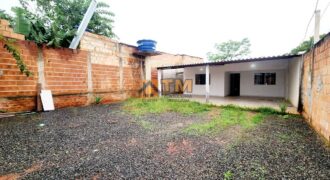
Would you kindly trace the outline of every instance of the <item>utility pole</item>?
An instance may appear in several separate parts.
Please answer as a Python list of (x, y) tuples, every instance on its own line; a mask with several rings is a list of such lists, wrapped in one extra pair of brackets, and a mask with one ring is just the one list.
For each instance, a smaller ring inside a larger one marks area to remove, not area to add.
[(320, 39), (320, 33), (319, 35), (320, 31), (320, 10), (316, 10), (315, 13), (315, 20), (314, 35), (314, 44), (316, 44)]
[(87, 11), (84, 16), (84, 17), (80, 24), (77, 32), (69, 47), (71, 49), (75, 49), (77, 48), (82, 37), (92, 17), (96, 10), (98, 2), (96, 1), (98, 0), (92, 0), (90, 5)]

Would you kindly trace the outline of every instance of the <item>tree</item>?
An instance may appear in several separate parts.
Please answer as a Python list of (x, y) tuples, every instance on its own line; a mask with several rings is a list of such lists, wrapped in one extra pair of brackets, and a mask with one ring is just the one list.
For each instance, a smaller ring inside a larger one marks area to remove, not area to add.
[[(311, 49), (314, 43), (314, 38), (312, 37), (310, 37), (309, 40), (304, 41), (295, 48), (291, 50), (290, 54), (298, 54), (304, 52), (305, 52)], [(326, 34), (323, 34), (321, 35), (320, 36), (321, 39), (326, 36)]]
[[(27, 40), (31, 40), (40, 45), (45, 43), (49, 46), (58, 47), (68, 47), (71, 42), (82, 19), (90, 4), (91, 0), (20, 0), (21, 7), (17, 7), (13, 9), (16, 14), (16, 22), (25, 22), (29, 25), (23, 30)], [(115, 35), (113, 32), (112, 19), (114, 15), (109, 9), (109, 5), (105, 3), (98, 3), (96, 12), (95, 12), (87, 28), (88, 31), (98, 34), (113, 38)], [(36, 6), (31, 5), (35, 2)]]
[(236, 41), (230, 40), (229, 41), (218, 44), (215, 44), (214, 47), (216, 51), (215, 53), (210, 53), (212, 52), (207, 53), (208, 59), (212, 61), (229, 60), (247, 55), (250, 53), (250, 46), (251, 46), (250, 42), (248, 38), (245, 38), (240, 41)]

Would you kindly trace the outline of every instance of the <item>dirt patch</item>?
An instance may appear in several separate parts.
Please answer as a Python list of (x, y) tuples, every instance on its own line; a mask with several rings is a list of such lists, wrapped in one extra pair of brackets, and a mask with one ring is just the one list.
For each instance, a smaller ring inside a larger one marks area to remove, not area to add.
[(29, 174), (30, 174), (37, 171), (41, 170), (42, 166), (42, 163), (37, 163), (28, 168), (24, 170), (24, 172), (17, 173), (13, 173), (1, 176), (0, 175), (0, 180), (14, 180), (21, 179), (28, 175)]
[(193, 150), (192, 143), (188, 140), (184, 139), (180, 142), (168, 142), (167, 145), (167, 153), (171, 155), (178, 154), (182, 154), (191, 156), (193, 154)]
[(212, 108), (210, 112), (208, 112), (207, 116), (207, 120), (211, 120), (218, 117), (218, 115), (219, 117), (221, 113), (221, 109), (219, 108), (214, 108), (216, 107)]

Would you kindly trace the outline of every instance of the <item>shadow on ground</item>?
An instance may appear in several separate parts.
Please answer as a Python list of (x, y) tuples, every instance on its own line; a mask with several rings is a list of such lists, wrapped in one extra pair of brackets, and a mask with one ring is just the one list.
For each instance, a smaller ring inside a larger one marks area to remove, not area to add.
[(209, 135), (189, 135), (182, 130), (190, 124), (209, 120), (208, 116), (196, 115), (188, 115), (184, 116), (177, 113), (150, 114), (142, 116), (133, 116), (122, 110), (122, 104), (113, 104), (75, 108), (62, 109), (57, 111), (27, 116), (9, 118), (0, 120), (0, 178), (49, 179), (109, 178), (114, 179), (146, 178), (199, 179), (203, 178), (212, 179), (232, 178), (237, 179), (297, 179), (301, 178), (326, 179), (330, 176), (330, 151), (312, 130), (299, 118), (286, 120), (276, 116), (270, 116), (262, 123), (256, 127), (246, 130), (236, 127), (232, 127), (217, 134)]

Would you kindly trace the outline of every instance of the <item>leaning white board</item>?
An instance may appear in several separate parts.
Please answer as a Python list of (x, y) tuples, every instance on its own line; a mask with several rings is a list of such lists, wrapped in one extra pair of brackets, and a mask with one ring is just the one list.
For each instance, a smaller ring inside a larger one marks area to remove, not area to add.
[(55, 110), (54, 103), (53, 104), (53, 99), (52, 95), (51, 90), (41, 90), (40, 97), (41, 95), (41, 99), (43, 106), (44, 111), (50, 111)]

